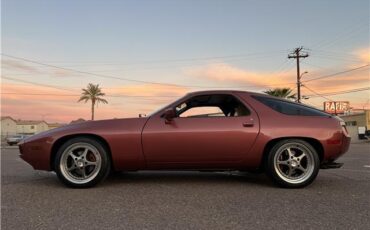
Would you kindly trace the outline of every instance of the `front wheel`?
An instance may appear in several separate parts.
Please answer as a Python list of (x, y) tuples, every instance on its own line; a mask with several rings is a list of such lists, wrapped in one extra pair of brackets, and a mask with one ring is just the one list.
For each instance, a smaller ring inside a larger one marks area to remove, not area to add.
[(94, 139), (83, 137), (78, 137), (67, 141), (61, 146), (56, 154), (55, 161), (55, 170), (59, 179), (66, 185), (71, 187), (80, 188), (92, 187), (106, 178), (110, 171), (110, 159), (104, 145), (98, 141)]
[(305, 141), (297, 139), (290, 139), (286, 140), (283, 140), (277, 143), (271, 150), (267, 159), (267, 172), (271, 179), (277, 184), (282, 187), (295, 188), (304, 187), (312, 183), (318, 174), (320, 161), (317, 152), (310, 144)]

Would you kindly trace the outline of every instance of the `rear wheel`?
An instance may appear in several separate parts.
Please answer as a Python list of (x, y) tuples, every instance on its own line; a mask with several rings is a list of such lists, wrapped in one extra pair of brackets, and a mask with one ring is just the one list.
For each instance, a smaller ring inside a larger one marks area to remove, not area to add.
[(320, 161), (317, 152), (310, 144), (305, 141), (297, 139), (290, 139), (286, 140), (283, 140), (277, 143), (270, 151), (267, 161), (267, 173), (274, 182), (280, 186), (292, 188), (298, 188), (306, 186), (312, 183), (318, 174)]
[(77, 137), (68, 141), (61, 146), (58, 151), (55, 158), (55, 170), (60, 180), (67, 186), (79, 188), (92, 187), (107, 177), (110, 171), (110, 159), (104, 145), (95, 139), (83, 137)]

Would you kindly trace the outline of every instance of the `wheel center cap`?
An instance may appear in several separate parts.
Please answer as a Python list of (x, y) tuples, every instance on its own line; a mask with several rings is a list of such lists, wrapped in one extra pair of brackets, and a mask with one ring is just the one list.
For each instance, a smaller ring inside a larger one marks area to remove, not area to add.
[(291, 163), (292, 168), (293, 167), (297, 167), (298, 166), (298, 162), (296, 160), (292, 160)]
[(77, 166), (81, 168), (82, 166), (83, 168), (84, 163), (82, 161), (78, 161), (77, 164)]

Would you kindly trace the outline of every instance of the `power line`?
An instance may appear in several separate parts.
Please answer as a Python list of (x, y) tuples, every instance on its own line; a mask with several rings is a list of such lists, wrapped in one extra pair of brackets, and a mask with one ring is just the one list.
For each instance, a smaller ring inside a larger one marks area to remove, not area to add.
[[(130, 81), (140, 82), (142, 83), (153, 84), (166, 85), (170, 86), (196, 88), (236, 88), (259, 87), (263, 87), (261, 86), (268, 87), (281, 85), (292, 84), (296, 84), (292, 82), (278, 84), (268, 85), (261, 85), (263, 84), (251, 86), (253, 85), (233, 86), (204, 86), (184, 85), (168, 83), (162, 83), (156, 82), (142, 81), (130, 79), (123, 79), (111, 76), (107, 76), (88, 72), (80, 71), (72, 69), (69, 69), (61, 67), (63, 69), (74, 72), (80, 72), (84, 74), (92, 75), (102, 77), (107, 77), (121, 80)], [(13, 78), (5, 76), (2, 76), (2, 78), (10, 80), (15, 81), (41, 86), (62, 90), (73, 91), (70, 89), (52, 85), (49, 85), (41, 83), (37, 83), (25, 80)], [(370, 64), (366, 65), (347, 70), (331, 74), (325, 75), (304, 81), (301, 82), (308, 82), (325, 78), (331, 77), (364, 68), (369, 66)], [(48, 64), (40, 63), (32, 60), (26, 59), (25, 58), (24, 61), (30, 62), (34, 62), (39, 64), (48, 66)], [(10, 55), (2, 54), (2, 55), (17, 59), (23, 60), (22, 58), (15, 57)], [(50, 67), (56, 68), (60, 68), (60, 67), (56, 66), (52, 66)]]
[(338, 34), (333, 38), (329, 40), (324, 39), (315, 44), (311, 45), (311, 47), (320, 48), (327, 46), (330, 46), (343, 39), (343, 41), (345, 41), (349, 39), (364, 28), (368, 28), (368, 24), (366, 23), (362, 24), (357, 24), (354, 28), (353, 26), (349, 27), (349, 30), (343, 32)]
[[(312, 97), (321, 96), (319, 97), (326, 96), (331, 96), (350, 93), (359, 92), (370, 90), (370, 87), (365, 87), (361, 88), (358, 88), (340, 91), (331, 92), (325, 93), (320, 94), (315, 91), (315, 95), (304, 95), (308, 97)], [(29, 93), (9, 92), (1, 92), (1, 94), (6, 95), (19, 95), (40, 96), (54, 96), (69, 97), (73, 96), (74, 97), (80, 96), (80, 94), (60, 94), (40, 93)], [(136, 95), (118, 94), (114, 94), (110, 95), (108, 94), (104, 96), (111, 97), (121, 97), (142, 98), (154, 98), (152, 97), (159, 98), (170, 98), (179, 97), (179, 95), (156, 96), (140, 95)], [(313, 90), (305, 85), (301, 85), (303, 86), (312, 92), (313, 92)]]
[[(101, 73), (117, 71), (131, 72), (151, 70), (159, 69), (163, 69), (163, 68), (167, 69), (172, 68), (187, 67), (191, 67), (195, 66), (204, 65), (204, 62), (196, 64), (189, 64), (185, 65), (181, 64), (181, 65), (161, 66), (155, 66), (143, 68), (144, 67), (136, 68), (124, 68), (120, 67), (115, 69), (109, 69), (94, 71), (94, 73)], [(270, 57), (273, 55), (271, 54), (267, 54), (269, 55), (259, 56), (254, 56), (239, 58), (228, 59), (228, 62), (240, 62), (249, 60), (249, 58), (265, 58)], [(205, 63), (210, 64), (221, 64), (225, 62), (223, 60), (219, 60), (217, 61), (208, 61)], [(62, 65), (58, 67), (62, 67), (64, 68), (68, 67), (85, 66), (83, 65)], [(105, 64), (96, 64), (92, 67), (96, 67), (105, 66)], [(42, 68), (40, 67), (49, 68), (51, 67), (47, 66), (41, 66), (37, 64), (37, 68)], [(30, 67), (36, 67), (36, 65), (30, 65)], [(90, 65), (84, 65), (87, 66), (92, 66)]]
[(8, 77), (3, 75), (2, 74), (1, 78), (13, 81), (25, 83), (33, 85), (41, 86), (45, 87), (50, 88), (61, 90), (69, 91), (71, 92), (75, 92), (75, 90), (72, 90), (70, 89), (57, 86), (34, 82), (20, 79)]
[(314, 49), (310, 50), (312, 51), (324, 54), (331, 55), (346, 57), (347, 59), (347, 57), (351, 57), (356, 59), (361, 60), (359, 57), (351, 53), (342, 52), (326, 50)]
[(336, 56), (334, 55), (329, 55), (318, 54), (314, 55), (315, 58), (324, 59), (334, 60), (345, 61), (349, 62), (364, 63), (364, 61), (358, 60), (360, 59), (356, 60), (350, 59)]
[(16, 95), (33, 96), (52, 96), (69, 97), (74, 97), (79, 96), (81, 95), (75, 94), (57, 94), (41, 93), (25, 93), (9, 92), (1, 92), (0, 94), (3, 95)]
[[(176, 87), (200, 88), (244, 88), (249, 87), (274, 86), (272, 85), (254, 85), (232, 86), (208, 86), (190, 85), (186, 85), (170, 83), (156, 82), (150, 81), (138, 80), (127, 78), (122, 78), (114, 76), (108, 75), (97, 74), (95, 73), (68, 68), (53, 65), (47, 64), (29, 59), (14, 56), (2, 53), (2, 55), (7, 57), (24, 61), (50, 67), (64, 70), (92, 76), (103, 78), (107, 78), (111, 79), (127, 81), (132, 82), (141, 83), (158, 85), (162, 85)], [(281, 85), (292, 84), (290, 83), (286, 83), (282, 84), (273, 84), (276, 85)]]
[(314, 108), (318, 108), (321, 106), (317, 105), (316, 105), (307, 101), (302, 102), (307, 105), (307, 104), (312, 107)]
[(330, 101), (334, 101), (322, 95), (311, 89), (305, 85), (301, 85), (316, 95)]
[[(269, 55), (274, 54), (284, 53), (287, 51), (285, 50), (276, 50), (278, 51), (258, 52), (243, 54), (228, 55), (214, 56), (200, 57), (190, 58), (170, 59), (149, 60), (144, 60), (140, 61), (137, 63), (128, 63), (124, 64), (120, 63), (111, 63), (113, 62), (98, 64), (100, 65), (121, 65), (126, 66), (143, 64), (158, 63), (165, 63), (182, 62), (203, 61), (218, 59), (232, 59), (237, 58), (250, 57), (262, 55), (267, 54)], [(52, 62), (51, 63), (80, 63), (78, 62)], [(92, 65), (96, 66), (99, 62), (93, 62), (87, 65)], [(83, 65), (73, 65), (76, 66), (85, 66)], [(50, 62), (49, 61), (49, 63), (46, 64), (50, 64)]]
[[(23, 80), (19, 79), (12, 78), (10, 77), (2, 76), (2, 78), (10, 80), (15, 81), (21, 82), (33, 85), (56, 89), (69, 91), (70, 92), (76, 92), (75, 90), (71, 90), (66, 88), (62, 88), (57, 86), (44, 84), (28, 81)], [(7, 93), (1, 92), (1, 94), (5, 94), (24, 95), (37, 95), (44, 96), (42, 95), (49, 96), (81, 96), (78, 94), (47, 94), (27, 93), (21, 93), (9, 92)], [(140, 98), (149, 97), (147, 98), (154, 97), (163, 97), (163, 98), (167, 97), (171, 98), (175, 97), (179, 97), (178, 95), (158, 96), (137, 95), (134, 96), (132, 95), (117, 94), (114, 94), (112, 95), (107, 95), (105, 96), (112, 97), (135, 97)]]
[(361, 66), (347, 70), (342, 71), (331, 74), (321, 76), (311, 79), (303, 81), (301, 82), (308, 82), (321, 79), (326, 78), (332, 77), (338, 75), (354, 71), (365, 68), (370, 66), (370, 64), (366, 64), (366, 65)]
[[(125, 69), (120, 68), (118, 69), (102, 70), (92, 71), (95, 73), (103, 73), (117, 71), (131, 72), (150, 70), (157, 69), (161, 69), (166, 68), (166, 69), (170, 68), (189, 67), (203, 65), (206, 63), (201, 63), (203, 64), (198, 64), (194, 65), (194, 64), (189, 65), (173, 66), (157, 66), (146, 68), (135, 68)], [(32, 73), (17, 73), (11, 75), (21, 76), (26, 75), (24, 76), (31, 75), (32, 75)], [(219, 61), (215, 62), (208, 62), (205, 64), (221, 64), (226, 63), (223, 61)], [(231, 60), (233, 62), (238, 61), (236, 62), (246, 61), (245, 58), (240, 58)], [(59, 73), (36, 73), (39, 75), (56, 75)], [(270, 54), (262, 56), (258, 56), (258, 58), (263, 58), (270, 57), (273, 55)], [(50, 66), (41, 66), (37, 64), (37, 68), (43, 67), (48, 68), (50, 68)], [(271, 75), (276, 73), (278, 71), (274, 71), (270, 73)], [(101, 65), (100, 64), (97, 64), (93, 67), (97, 67)], [(64, 68), (68, 66), (58, 66)], [(261, 54), (266, 53), (268, 52), (261, 52)], [(36, 67), (35, 65), (30, 66), (32, 67)], [(5, 69), (8, 66), (4, 66)], [(288, 61), (284, 62), (286, 64), (287, 62)], [(44, 63), (47, 64), (49, 63)], [(281, 74), (276, 74), (279, 75)], [(224, 87), (227, 88), (229, 87)]]
[[(350, 93), (359, 92), (370, 90), (370, 87), (362, 87), (364, 88), (359, 88), (351, 89), (347, 90), (339, 91), (324, 93), (320, 94), (322, 96), (332, 96), (337, 95)], [(315, 97), (315, 95), (317, 96), (316, 94), (314, 95), (307, 95), (305, 96), (311, 97)], [(306, 85), (305, 87), (307, 88)]]
[(23, 61), (37, 64), (50, 67), (64, 70), (78, 73), (88, 75), (104, 78), (108, 78), (112, 79), (128, 81), (140, 83), (154, 84), (159, 85), (166, 85), (179, 87), (180, 85), (169, 83), (165, 83), (146, 81), (138, 80), (125, 78), (121, 78), (113, 76), (97, 74), (89, 72), (72, 69), (58, 66), (48, 64), (32, 60), (24, 58), (14, 56), (2, 53), (2, 55), (11, 58), (21, 60)]
[(297, 102), (300, 103), (301, 95), (300, 88), (301, 84), (300, 79), (301, 79), (300, 68), (300, 58), (305, 58), (309, 56), (308, 53), (304, 53), (302, 54), (301, 52), (303, 48), (304, 47), (299, 47), (301, 48), (297, 48), (290, 54), (288, 56), (289, 59), (292, 58), (296, 59), (297, 67)]
[[(9, 92), (1, 92), (0, 94), (3, 95), (16, 95), (35, 96), (51, 96), (70, 97), (77, 97), (82, 95), (76, 94), (59, 94), (41, 93), (27, 93)], [(132, 95), (118, 94), (114, 94), (110, 95), (108, 94), (103, 96), (108, 97), (120, 97), (139, 98), (169, 98), (180, 97), (175, 95), (171, 96), (156, 96), (138, 95)]]

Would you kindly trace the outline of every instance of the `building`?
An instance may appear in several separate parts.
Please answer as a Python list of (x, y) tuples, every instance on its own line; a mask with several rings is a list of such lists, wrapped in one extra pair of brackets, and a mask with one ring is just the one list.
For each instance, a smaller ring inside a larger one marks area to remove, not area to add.
[(82, 118), (78, 118), (77, 120), (73, 120), (69, 123), (72, 124), (84, 122), (86, 121), (86, 120)]
[(8, 137), (10, 136), (17, 135), (31, 135), (39, 133), (43, 131), (45, 131), (63, 126), (66, 124), (56, 123), (46, 123), (45, 121), (41, 120), (16, 120), (9, 116), (2, 116), (1, 119), (1, 140), (3, 140)]
[(48, 124), (44, 121), (23, 120), (22, 120), (17, 120), (17, 134), (22, 134), (31, 135), (44, 131), (49, 130)]
[(15, 120), (9, 116), (3, 116), (5, 117), (1, 117), (1, 139), (3, 139), (9, 136), (15, 135), (17, 131), (17, 125)]
[(347, 129), (352, 138), (353, 141), (358, 141), (361, 139), (366, 139), (366, 136), (370, 137), (370, 110), (363, 110), (363, 111), (356, 113), (341, 115), (340, 117), (345, 121)]
[(66, 124), (56, 123), (48, 123), (48, 130), (56, 128), (58, 128), (65, 125)]

